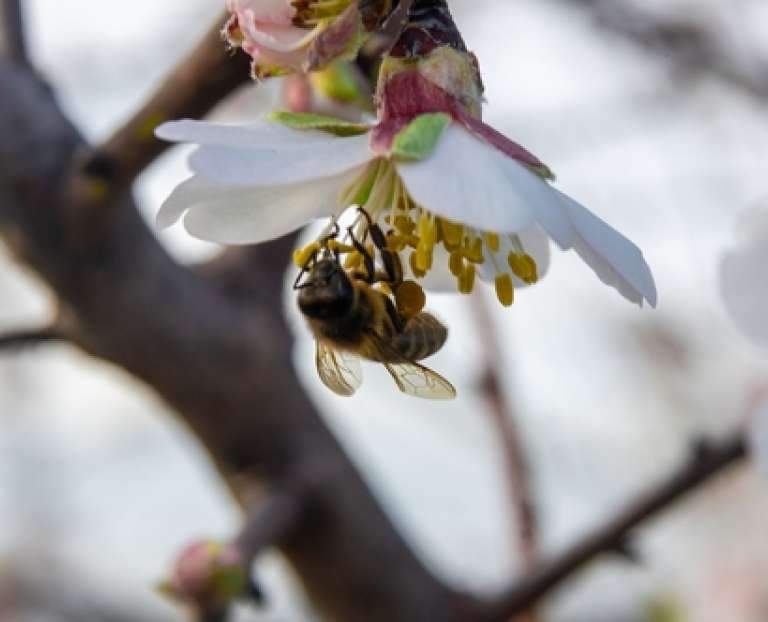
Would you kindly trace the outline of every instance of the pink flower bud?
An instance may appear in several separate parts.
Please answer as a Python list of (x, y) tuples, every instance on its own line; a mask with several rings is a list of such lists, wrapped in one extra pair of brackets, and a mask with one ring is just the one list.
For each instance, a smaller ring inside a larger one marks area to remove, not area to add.
[(175, 599), (206, 610), (224, 607), (237, 597), (243, 594), (247, 586), (248, 574), (238, 549), (232, 544), (225, 544), (210, 540), (202, 540), (194, 543), (186, 547), (177, 558), (170, 579), (161, 586), (162, 591)]
[(322, 2), (287, 0), (227, 0), (227, 7), (232, 15), (223, 30), (223, 35), (233, 47), (240, 47), (253, 58), (253, 77), (261, 78), (318, 68), (339, 57), (356, 54), (358, 47), (362, 42), (363, 22), (355, 3), (342, 0), (332, 7)]

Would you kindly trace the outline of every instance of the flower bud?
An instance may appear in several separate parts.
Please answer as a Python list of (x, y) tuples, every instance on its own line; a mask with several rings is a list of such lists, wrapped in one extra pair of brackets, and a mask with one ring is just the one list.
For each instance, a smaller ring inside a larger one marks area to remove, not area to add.
[(248, 587), (248, 572), (237, 548), (232, 544), (226, 544), (210, 540), (202, 540), (185, 547), (177, 559), (169, 579), (160, 585), (160, 591), (177, 600), (206, 611), (223, 609), (235, 599), (245, 594)]

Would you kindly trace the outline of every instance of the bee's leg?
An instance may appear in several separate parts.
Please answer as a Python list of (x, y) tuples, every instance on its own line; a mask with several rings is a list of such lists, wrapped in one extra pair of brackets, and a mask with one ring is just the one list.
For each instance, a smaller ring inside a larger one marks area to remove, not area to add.
[(374, 283), (376, 275), (374, 258), (360, 241), (356, 239), (351, 226), (347, 229), (350, 240), (354, 248), (362, 257), (365, 268), (365, 272), (358, 276), (368, 283)]
[(403, 273), (402, 266), (399, 255), (388, 247), (386, 238), (380, 226), (373, 221), (368, 213), (362, 208), (357, 209), (366, 219), (368, 223), (367, 232), (370, 236), (375, 247), (379, 250), (384, 268), (384, 272), (380, 272), (375, 275), (375, 280), (390, 283), (400, 283), (403, 279)]
[(293, 290), (301, 289), (300, 281), (303, 277), (309, 270), (310, 265), (316, 261), (317, 251), (314, 251), (307, 260), (299, 272), (295, 281), (293, 285)]
[(406, 322), (402, 315), (398, 312), (389, 296), (385, 296), (385, 304), (386, 310), (395, 328), (399, 333), (403, 333), (405, 329), (405, 324)]

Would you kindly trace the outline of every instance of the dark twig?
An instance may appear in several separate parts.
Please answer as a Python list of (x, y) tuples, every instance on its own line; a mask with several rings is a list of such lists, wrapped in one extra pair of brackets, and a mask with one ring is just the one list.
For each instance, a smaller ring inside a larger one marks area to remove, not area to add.
[(591, 13), (599, 26), (640, 46), (663, 56), (671, 61), (677, 69), (690, 75), (713, 76), (760, 100), (768, 99), (768, 66), (765, 62), (760, 66), (759, 59), (755, 59), (755, 66), (749, 67), (735, 59), (714, 29), (688, 15), (677, 17), (660, 17), (642, 6), (616, 0), (557, 0), (585, 9)]
[(151, 162), (171, 145), (154, 137), (154, 129), (163, 122), (182, 117), (201, 118), (237, 88), (249, 82), (249, 61), (243, 52), (227, 52), (219, 31), (225, 19), (223, 15), (191, 53), (178, 64), (176, 69), (164, 80), (159, 90), (120, 128), (103, 144), (96, 149), (82, 161), (83, 172), (92, 177), (100, 177), (115, 192), (122, 190)]
[(264, 499), (251, 504), (247, 511), (243, 528), (235, 542), (244, 560), (249, 564), (261, 553), (267, 548), (275, 546), (284, 538), (288, 536), (298, 525), (303, 512), (303, 506), (306, 496), (304, 491), (288, 484), (284, 489), (276, 490)]
[(4, 334), (0, 334), (0, 354), (7, 352), (14, 352), (25, 348), (57, 341), (65, 341), (67, 338), (62, 332), (55, 328), (46, 328), (39, 330), (21, 331)]
[[(501, 374), (503, 367), (502, 356), (498, 346), (499, 338), (492, 315), (485, 298), (479, 294), (472, 298), (472, 309), (476, 316), (480, 340), (483, 346), (484, 357), (481, 381), (482, 393), (488, 405), (488, 411), (502, 445), (506, 469), (505, 473), (509, 489), (508, 495), (513, 523), (513, 538), (524, 575), (533, 568), (538, 560), (537, 523), (533, 493), (530, 487), (528, 462), (524, 446), (515, 418), (515, 410), (504, 390)], [(532, 622), (536, 615), (531, 612), (517, 618), (515, 622)], [(509, 373), (503, 376), (509, 380)]]
[(600, 554), (623, 549), (633, 530), (733, 464), (745, 458), (747, 451), (744, 435), (740, 432), (719, 441), (707, 444), (705, 451), (699, 443), (687, 463), (654, 489), (640, 496), (614, 518), (592, 534), (586, 537), (553, 561), (542, 565), (498, 600), (488, 616), (488, 620), (498, 620), (527, 610), (574, 573)]
[[(173, 262), (146, 226), (131, 201), (126, 180), (161, 149), (130, 137), (113, 141), (104, 158), (75, 172), (83, 192), (71, 192), (73, 155), (90, 152), (79, 134), (64, 116), (47, 86), (30, 68), (0, 61), (0, 84), (7, 85), (0, 102), (0, 231), (14, 256), (36, 271), (55, 293), (74, 343), (89, 353), (121, 367), (150, 386), (178, 412), (189, 429), (197, 434), (237, 498), (256, 485), (271, 491), (309, 468), (313, 482), (310, 503), (304, 506), (300, 527), (277, 545), (292, 566), (321, 618), (343, 621), (440, 620), (447, 622), (472, 622), (481, 602), (454, 590), (431, 574), (401, 537), (342, 448), (313, 407), (295, 373), (290, 333), (282, 313), (280, 272), (287, 262), (293, 242), (290, 238), (257, 247), (247, 255), (253, 261), (247, 297), (240, 283), (219, 284), (215, 276), (221, 263), (195, 273)], [(199, 116), (199, 97), (219, 67), (226, 71), (226, 56), (214, 68), (200, 55), (198, 66), (185, 68), (197, 82), (178, 90), (171, 114), (181, 117)], [(99, 190), (98, 177), (109, 177), (109, 156), (122, 163), (101, 202), (89, 200), (89, 191)], [(93, 207), (101, 206), (112, 214), (95, 230)]]
[(20, 0), (3, 0), (0, 6), (2, 22), (2, 32), (0, 32), (0, 42), (5, 42), (3, 53), (11, 60), (18, 63), (26, 64), (28, 60), (26, 42), (23, 25), (23, 19)]

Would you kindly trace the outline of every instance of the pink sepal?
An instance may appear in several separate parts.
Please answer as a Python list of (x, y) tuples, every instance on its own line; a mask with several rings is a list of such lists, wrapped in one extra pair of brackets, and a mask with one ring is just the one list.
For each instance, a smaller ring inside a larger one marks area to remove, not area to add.
[(487, 143), (511, 158), (523, 164), (545, 178), (552, 179), (553, 175), (549, 168), (540, 160), (526, 149), (475, 117), (471, 116), (457, 99), (424, 77), (416, 70), (398, 73), (387, 81), (380, 96), (379, 123), (372, 129), (370, 143), (372, 151), (384, 155), (388, 154), (395, 136), (416, 117), (426, 113), (443, 112), (448, 114), (456, 121)]

